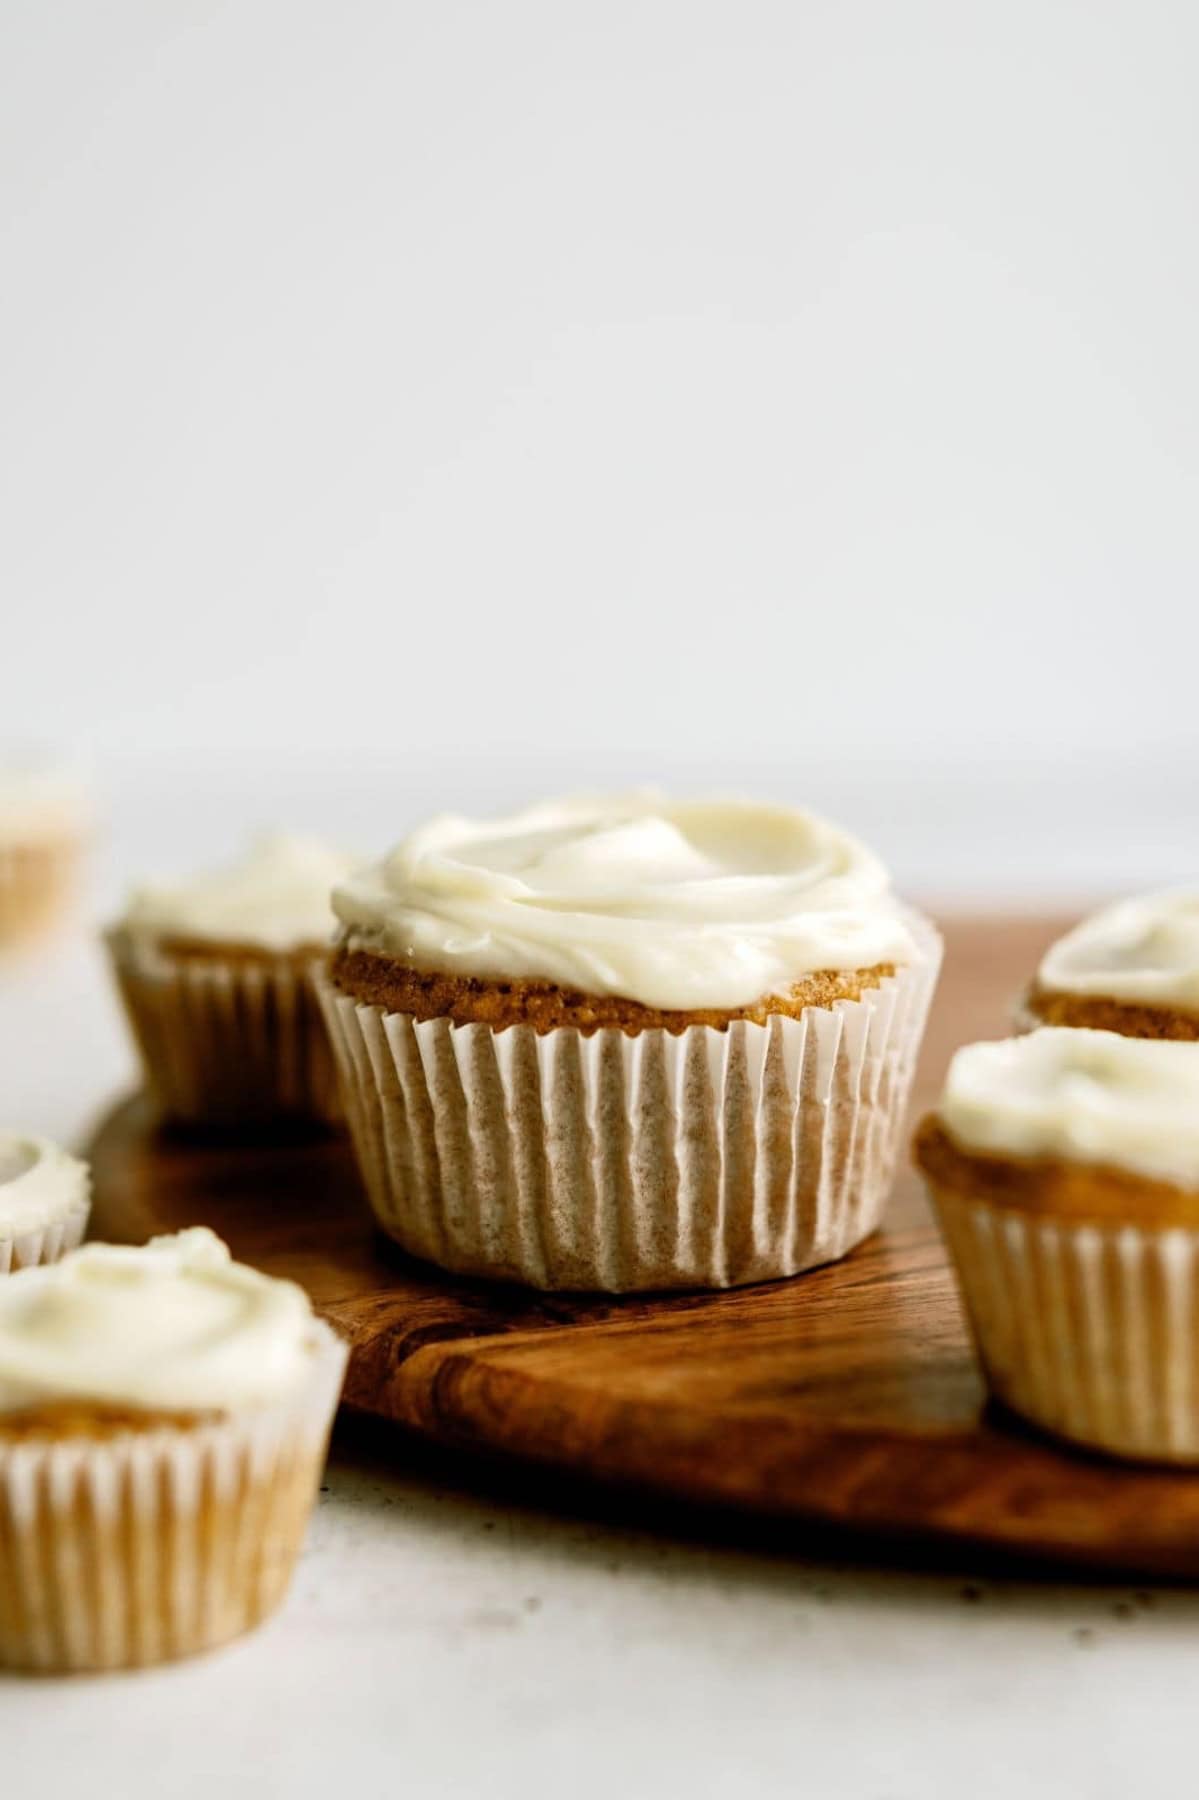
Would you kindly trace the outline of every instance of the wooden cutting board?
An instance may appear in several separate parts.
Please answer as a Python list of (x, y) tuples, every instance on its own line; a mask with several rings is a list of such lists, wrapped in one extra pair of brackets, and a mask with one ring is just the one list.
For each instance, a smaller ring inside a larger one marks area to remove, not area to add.
[[(793, 1519), (799, 1548), (805, 1521), (965, 1543), (1125, 1569), (1199, 1575), (1199, 1475), (1126, 1467), (1059, 1447), (989, 1412), (944, 1252), (914, 1174), (902, 1173), (885, 1229), (841, 1263), (786, 1282), (722, 1294), (626, 1299), (550, 1296), (455, 1279), (405, 1258), (374, 1232), (347, 1144), (337, 1136), (302, 1142), (208, 1144), (162, 1130), (141, 1098), (122, 1104), (100, 1128), (91, 1147), (97, 1195), (92, 1235), (127, 1242), (202, 1221), (214, 1227), (243, 1259), (304, 1284), (320, 1311), (352, 1340), (346, 1402), (462, 1449), (498, 1453), (687, 1500)], [(936, 1093), (950, 1050), (966, 1039), (1006, 1033), (1010, 1003), (1062, 920), (969, 919), (946, 925), (947, 958), (918, 1080), (916, 1110)]]

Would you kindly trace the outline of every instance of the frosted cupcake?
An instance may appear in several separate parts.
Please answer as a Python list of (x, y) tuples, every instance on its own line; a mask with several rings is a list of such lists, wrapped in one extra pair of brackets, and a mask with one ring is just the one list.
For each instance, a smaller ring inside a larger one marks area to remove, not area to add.
[(520, 1280), (538, 1287), (615, 1291), (732, 1285), (786, 1276), (842, 1255), (877, 1226), (891, 1180), (916, 1055), (940, 958), (940, 940), (927, 922), (897, 906), (880, 862), (846, 834), (806, 813), (741, 800), (672, 803), (654, 793), (556, 801), (492, 823), (440, 816), (414, 833), (380, 864), (338, 885), (333, 900), (343, 930), (319, 989), (337, 1056), (353, 1141), (378, 1221), (409, 1252), (460, 1272)]
[(344, 1371), (346, 1348), (313, 1314), (302, 1290), (237, 1264), (213, 1233), (197, 1228), (137, 1249), (92, 1244), (49, 1266), (0, 1282), (0, 1665), (47, 1671), (97, 1670), (149, 1664), (206, 1649), (250, 1628), (276, 1606), (286, 1589), (312, 1507)]
[(0, 949), (36, 936), (56, 923), (69, 904), (77, 888), (79, 867), (89, 825), (89, 805), (86, 789), (77, 777), (52, 765), (0, 759)]
[(1104, 1031), (1049, 1026), (1014, 1040), (965, 1047), (953, 1058), (940, 1105), (917, 1132), (916, 1157), (928, 1181), (954, 1261), (988, 1383), (999, 1399), (1046, 1430), (1123, 1457), (1199, 1462), (1199, 1044), (1140, 1041)]
[(1137, 1037), (1199, 1041), (1199, 891), (1172, 890), (1125, 900), (1096, 912), (1055, 943), (1047, 953), (1025, 1001), (1026, 1022), (1106, 1029)]
[(90, 1175), (86, 1165), (45, 1139), (10, 1131), (0, 1131), (0, 1276), (55, 1260), (81, 1243), (90, 1211)]
[(140, 1051), (148, 1086), (168, 1116), (191, 1123), (242, 1125), (292, 1118), (337, 1118), (336, 1077), (325, 1031), (312, 991), (310, 972), (333, 932), (330, 889), (351, 867), (350, 859), (315, 839), (279, 833), (262, 839), (240, 862), (173, 885), (146, 885), (134, 891), (125, 915), (107, 939), (120, 992)]

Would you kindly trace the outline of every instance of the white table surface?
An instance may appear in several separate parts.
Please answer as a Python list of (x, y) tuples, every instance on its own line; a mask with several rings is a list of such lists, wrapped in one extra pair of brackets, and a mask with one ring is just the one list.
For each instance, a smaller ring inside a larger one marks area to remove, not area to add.
[[(250, 1639), (195, 1663), (115, 1679), (0, 1680), (0, 1795), (45, 1800), (79, 1790), (126, 1797), (381, 1795), (807, 1794), (818, 1800), (930, 1800), (937, 1796), (1080, 1795), (1099, 1800), (1195, 1791), (1191, 1766), (1199, 1656), (1199, 1595), (1182, 1589), (1004, 1579), (962, 1566), (936, 1573), (854, 1565), (849, 1547), (812, 1559), (685, 1541), (633, 1521), (603, 1523), (601, 1501), (558, 1515), (497, 1480), (473, 1492), (460, 1471), (393, 1437), (338, 1443), (297, 1580), (281, 1615)], [(75, 1140), (132, 1068), (99, 954), (81, 934), (0, 971), (0, 1066), (6, 1117)]]

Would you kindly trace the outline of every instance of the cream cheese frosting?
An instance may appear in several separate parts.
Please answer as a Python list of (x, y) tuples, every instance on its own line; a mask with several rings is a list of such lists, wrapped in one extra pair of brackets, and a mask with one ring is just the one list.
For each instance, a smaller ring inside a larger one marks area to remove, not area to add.
[(280, 951), (326, 942), (335, 925), (330, 903), (331, 888), (351, 871), (354, 860), (316, 838), (282, 832), (262, 836), (239, 861), (175, 884), (146, 883), (132, 891), (124, 919), (125, 928), (138, 936), (191, 938), (240, 943)]
[(1041, 987), (1054, 991), (1149, 1005), (1199, 1013), (1199, 890), (1170, 890), (1124, 900), (1092, 914), (1052, 946), (1041, 963), (1038, 978)]
[(227, 1247), (210, 1230), (197, 1227), (137, 1248), (91, 1243), (54, 1264), (24, 1271), (0, 1283), (0, 1413), (71, 1401), (149, 1411), (229, 1411), (272, 1403), (299, 1388), (312, 1366), (318, 1328), (305, 1293), (295, 1284), (266, 1276), (231, 1260)]
[(86, 1203), (91, 1189), (88, 1166), (46, 1139), (8, 1131), (0, 1131), (0, 1234), (11, 1236), (38, 1229), (43, 1223)]
[(653, 791), (607, 797), (583, 796), (540, 804), (510, 817), (486, 822), (442, 814), (414, 831), (381, 862), (338, 884), (332, 903), (352, 948), (372, 948), (417, 968), (491, 980), (532, 979), (595, 995), (617, 995), (661, 1010), (734, 1009), (790, 987), (808, 973), (908, 963), (916, 954), (915, 942), (878, 859), (850, 836), (809, 812), (735, 798), (673, 802)]
[(1108, 1165), (1188, 1189), (1199, 1189), (1199, 1044), (1129, 1038), (1117, 1033), (1080, 1028), (1043, 1027), (1016, 1039), (972, 1044), (959, 1050), (952, 1059), (939, 1109), (940, 1120), (951, 1138), (966, 1151), (1018, 1159), (1056, 1159)]

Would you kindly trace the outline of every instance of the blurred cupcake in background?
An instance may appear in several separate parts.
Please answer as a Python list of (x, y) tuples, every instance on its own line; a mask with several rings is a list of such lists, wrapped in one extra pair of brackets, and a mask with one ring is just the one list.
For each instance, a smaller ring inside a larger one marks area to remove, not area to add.
[(55, 1264), (0, 1282), (0, 1666), (51, 1673), (137, 1667), (206, 1650), (253, 1627), (279, 1603), (288, 1585), (313, 1506), (346, 1362), (346, 1345), (319, 1319), (301, 1288), (231, 1261), (227, 1248), (208, 1230), (197, 1228), (135, 1248), (91, 1243)]
[(1111, 1030), (1127, 1036), (1199, 1041), (1199, 889), (1158, 892), (1121, 901), (1092, 914), (1048, 949), (1023, 1004), (1022, 1025), (1049, 1024)]
[(45, 1139), (14, 1131), (0, 1131), (0, 1276), (55, 1260), (82, 1241), (90, 1210), (90, 1176), (88, 1166)]
[(925, 919), (896, 903), (883, 865), (849, 835), (803, 811), (734, 799), (674, 803), (654, 793), (550, 802), (504, 820), (438, 817), (334, 891), (342, 933), (319, 988), (341, 1070), (348, 1123), (378, 1222), (408, 1251), (454, 1270), (553, 1288), (623, 1291), (735, 1285), (786, 1276), (843, 1255), (878, 1225), (891, 1181), (916, 1056), (940, 959), (940, 939)]
[(1199, 1043), (1141, 1041), (1103, 1030), (1048, 1026), (1008, 1041), (969, 1045), (954, 1055), (939, 1105), (916, 1132), (915, 1153), (939, 1215), (988, 1383), (998, 1399), (1044, 1429), (1093, 1448), (1136, 1459), (1199, 1463)]
[(77, 893), (81, 864), (91, 826), (91, 799), (86, 781), (68, 767), (34, 757), (6, 756), (0, 751), (0, 951), (38, 936), (60, 921)]
[(142, 884), (131, 894), (124, 916), (106, 935), (115, 975), (142, 1061), (148, 1088), (169, 1117), (192, 1124), (253, 1125), (279, 1120), (335, 1119), (338, 1115), (336, 1076), (326, 1033), (311, 987), (311, 966), (326, 948), (334, 922), (330, 891), (353, 867), (353, 858), (313, 837), (277, 832), (260, 838), (240, 860), (180, 882)]

